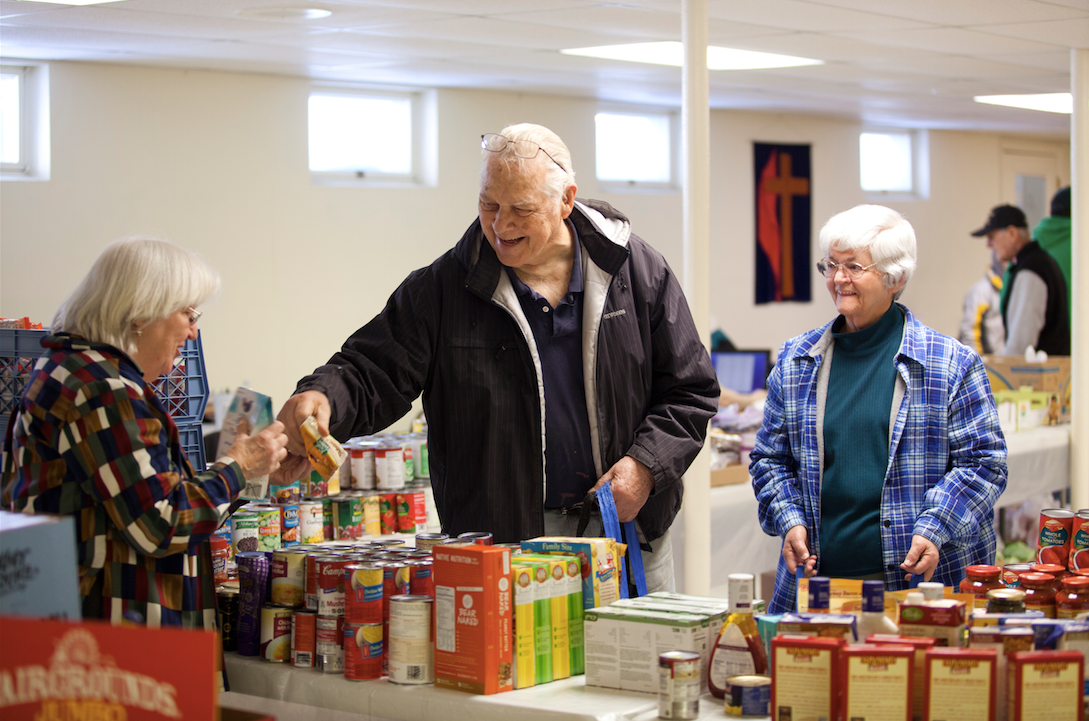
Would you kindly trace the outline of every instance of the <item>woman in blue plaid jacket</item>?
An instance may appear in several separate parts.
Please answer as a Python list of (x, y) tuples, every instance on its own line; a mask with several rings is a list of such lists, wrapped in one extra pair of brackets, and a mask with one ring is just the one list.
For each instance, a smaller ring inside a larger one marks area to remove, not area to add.
[(818, 265), (839, 315), (830, 323), (785, 342), (769, 380), (765, 415), (749, 465), (763, 530), (784, 539), (770, 611), (777, 614), (795, 609), (795, 569), (801, 564), (806, 575), (883, 580), (890, 591), (906, 588), (913, 573), (955, 587), (969, 565), (994, 562), (996, 539), (993, 526), (993, 506), (1006, 485), (1006, 448), (987, 376), (979, 356), (971, 349), (919, 322), (907, 308), (896, 302), (916, 267), (916, 239), (911, 225), (894, 210), (865, 204), (834, 216), (820, 231), (822, 258)]

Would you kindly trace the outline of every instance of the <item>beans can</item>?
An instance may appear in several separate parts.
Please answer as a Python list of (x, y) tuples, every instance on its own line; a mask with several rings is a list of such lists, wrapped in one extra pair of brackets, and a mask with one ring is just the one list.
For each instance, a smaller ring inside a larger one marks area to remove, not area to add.
[(238, 512), (231, 518), (231, 533), (232, 557), (240, 552), (248, 552), (257, 551), (259, 547), (259, 530), (260, 520), (256, 512)]
[(399, 595), (390, 599), (390, 612), (388, 642), (388, 667), (390, 683), (413, 685), (434, 683), (434, 670), (433, 647), (431, 640), (433, 599), (429, 596), (415, 595)]
[(699, 715), (699, 701), (701, 681), (701, 659), (698, 653), (683, 651), (672, 651), (659, 654), (659, 717), (667, 719), (696, 719)]
[(397, 490), (403, 488), (405, 483), (405, 467), (404, 450), (400, 442), (385, 442), (375, 448), (376, 488), (380, 490)]
[(305, 606), (305, 568), (306, 552), (290, 548), (274, 551), (271, 569), (271, 602), (278, 604), (291, 607)]
[(266, 661), (281, 663), (289, 660), (291, 655), (290, 645), (291, 631), (291, 621), (293, 609), (273, 604), (267, 604), (261, 608), (261, 631), (260, 640), (261, 658)]
[(367, 536), (377, 536), (381, 535), (381, 519), (380, 498), (377, 493), (372, 492), (364, 496), (362, 500), (363, 510), (364, 531)]
[(225, 588), (217, 590), (217, 595), (219, 624), (224, 651), (237, 651), (237, 632), (239, 601), (240, 594), (238, 590)]
[(1068, 569), (1074, 571), (1089, 568), (1089, 510), (1079, 510), (1075, 516), (1072, 527), (1073, 531), (1068, 564)]
[(768, 716), (770, 712), (770, 699), (771, 677), (766, 675), (738, 675), (725, 678), (725, 708), (726, 714), (734, 716)]
[(258, 531), (259, 535), (258, 551), (272, 551), (281, 548), (280, 508), (276, 506), (261, 505), (256, 507), (259, 523)]
[(276, 504), (288, 504), (295, 505), (299, 503), (301, 496), (301, 485), (300, 481), (295, 481), (286, 485), (274, 486), (273, 491)]
[(1043, 509), (1040, 514), (1039, 541), (1037, 556), (1038, 563), (1055, 564), (1067, 567), (1075, 515), (1073, 511), (1065, 509)]
[(459, 542), (466, 543), (473, 543), (477, 545), (492, 545), (493, 539), (493, 534), (489, 532), (481, 532), (467, 532), (459, 534), (457, 538)]
[(239, 575), (239, 606), (237, 632), (237, 649), (239, 654), (245, 656), (256, 656), (260, 654), (260, 638), (261, 608), (267, 601), (267, 581), (269, 574), (269, 560), (263, 552), (253, 552), (242, 552), (236, 555)]
[(298, 520), (298, 538), (301, 544), (320, 544), (324, 539), (323, 505), (321, 501), (313, 500), (306, 500), (299, 503)]
[(299, 545), (299, 508), (298, 504), (280, 505), (281, 513), (281, 547), (289, 547)]
[(345, 566), (345, 617), (347, 622), (360, 624), (381, 623), (383, 619), (383, 567), (373, 563), (355, 563)]
[(353, 496), (341, 495), (334, 499), (334, 521), (336, 526), (335, 535), (336, 540), (359, 540), (363, 534), (363, 515), (362, 498)]
[(375, 465), (375, 450), (378, 444), (371, 441), (359, 441), (350, 448), (350, 464), (352, 480), (352, 487), (359, 490), (372, 490), (376, 488)]
[(396, 494), (396, 504), (397, 532), (409, 534), (414, 534), (416, 531), (416, 516), (411, 492), (405, 492)]
[(326, 555), (315, 558), (315, 569), (317, 585), (317, 613), (321, 616), (343, 616), (344, 610), (344, 569), (351, 561), (341, 556), (334, 556)]
[(347, 680), (369, 680), (381, 678), (384, 641), (383, 624), (355, 624), (347, 623), (344, 628), (344, 675)]
[(295, 609), (292, 616), (291, 637), (291, 662), (294, 666), (305, 667), (313, 667), (315, 663), (317, 613), (303, 609)]

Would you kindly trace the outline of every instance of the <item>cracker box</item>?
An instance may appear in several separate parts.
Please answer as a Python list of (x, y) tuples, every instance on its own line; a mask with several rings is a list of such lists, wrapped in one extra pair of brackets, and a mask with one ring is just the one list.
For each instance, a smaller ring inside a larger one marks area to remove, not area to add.
[(1026, 721), (1040, 717), (1041, 710), (1046, 708), (1046, 718), (1083, 721), (1084, 654), (1077, 651), (1031, 651), (1011, 654), (1009, 658), (1009, 721)]
[(844, 668), (844, 712), (847, 719), (880, 719), (890, 721), (912, 721), (914, 662), (915, 651), (911, 646), (893, 645), (851, 644), (843, 650)]
[(910, 646), (914, 651), (912, 708), (913, 720), (921, 721), (924, 713), (925, 689), (925, 660), (927, 651), (935, 647), (935, 639), (928, 637), (907, 637), (888, 634), (871, 634), (865, 641), (869, 644), (886, 644), (898, 646)]
[(841, 638), (813, 637), (785, 634), (772, 639), (772, 666), (771, 721), (815, 721), (841, 718), (842, 688), (842, 654), (845, 644)]
[(492, 694), (513, 689), (511, 619), (513, 602), (510, 548), (469, 544), (435, 546), (433, 550), (433, 576), (435, 587), (435, 686), (481, 694)]
[(926, 657), (926, 697), (924, 701), (924, 721), (996, 721), (996, 707), (997, 653), (995, 649), (980, 649), (941, 647), (928, 651)]
[(571, 555), (578, 556), (581, 564), (583, 600), (583, 608), (587, 610), (611, 604), (619, 598), (618, 552), (615, 540), (610, 538), (550, 537), (542, 537), (521, 542), (522, 552)]
[(902, 605), (900, 611), (900, 636), (921, 636), (935, 638), (937, 646), (962, 647), (966, 620), (966, 604), (958, 600), (925, 601), (922, 605)]

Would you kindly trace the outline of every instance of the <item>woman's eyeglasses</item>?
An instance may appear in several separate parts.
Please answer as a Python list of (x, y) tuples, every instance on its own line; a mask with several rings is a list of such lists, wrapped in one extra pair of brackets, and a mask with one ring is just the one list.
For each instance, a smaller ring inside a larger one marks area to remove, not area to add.
[(856, 280), (860, 277), (868, 270), (875, 267), (878, 263), (875, 263), (865, 266), (852, 262), (850, 263), (838, 264), (826, 259), (822, 259), (816, 265), (819, 272), (827, 278), (831, 279), (834, 278), (837, 272), (842, 269), (850, 280)]

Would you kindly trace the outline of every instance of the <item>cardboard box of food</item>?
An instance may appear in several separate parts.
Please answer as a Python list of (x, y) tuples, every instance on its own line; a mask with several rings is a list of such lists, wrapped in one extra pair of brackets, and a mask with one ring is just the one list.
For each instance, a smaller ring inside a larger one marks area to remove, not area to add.
[(1069, 422), (1071, 418), (1071, 360), (1069, 356), (1053, 356), (1043, 363), (1026, 363), (1023, 357), (1011, 356), (983, 356), (983, 361), (993, 391), (1016, 390), (1023, 386), (1030, 386), (1033, 390), (1055, 395), (1059, 406), (1058, 411), (1059, 419), (1063, 422)]
[(711, 471), (711, 486), (714, 487), (747, 483), (751, 481), (747, 464), (733, 464), (720, 469)]

